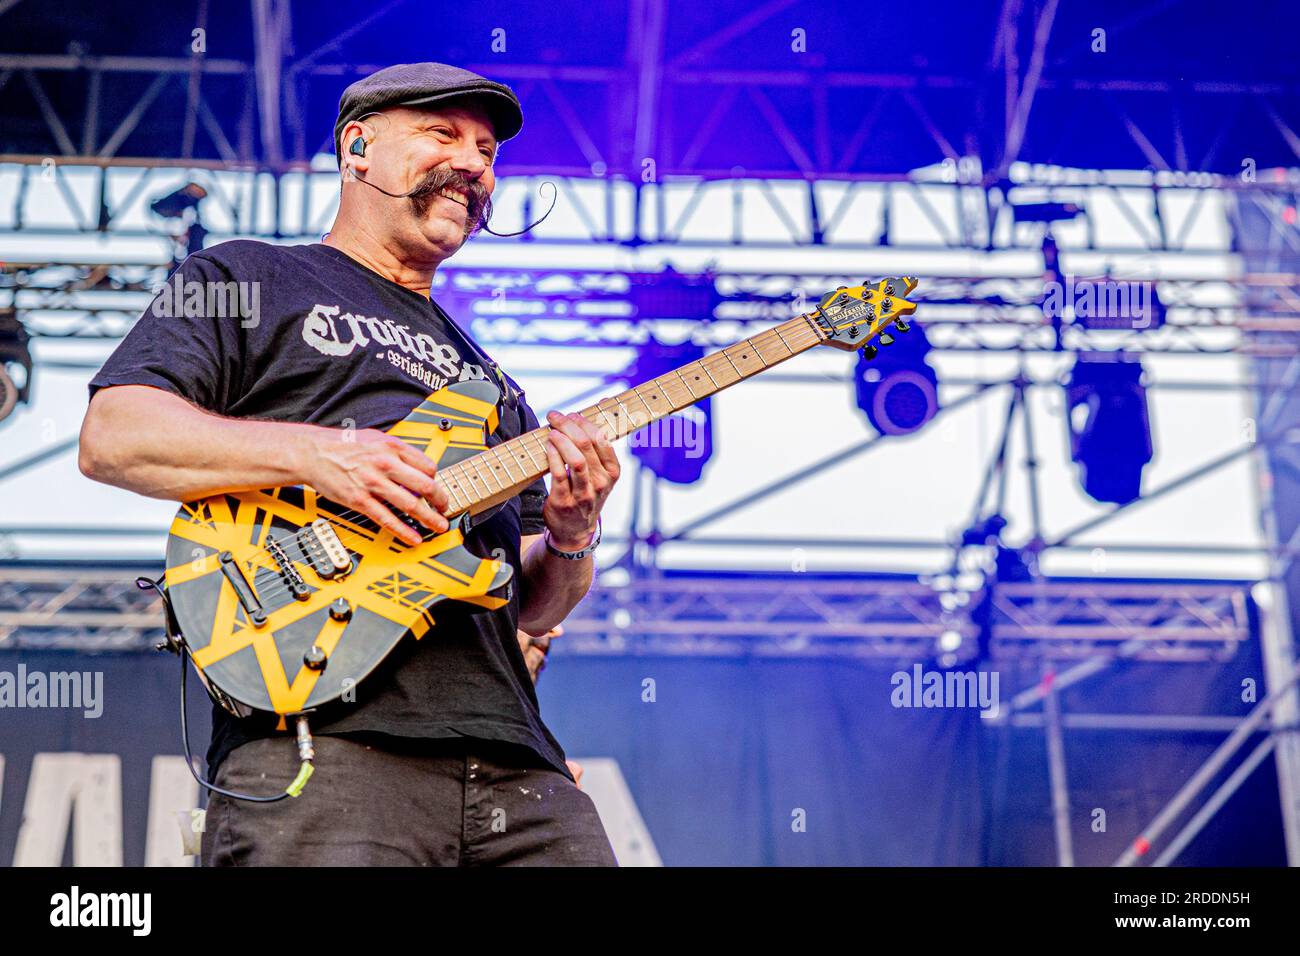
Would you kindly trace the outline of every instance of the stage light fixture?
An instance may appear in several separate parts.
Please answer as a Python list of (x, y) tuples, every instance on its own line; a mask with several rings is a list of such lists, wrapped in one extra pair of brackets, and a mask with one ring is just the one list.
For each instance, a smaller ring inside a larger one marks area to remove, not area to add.
[(1150, 280), (1132, 280), (1116, 279), (1107, 276), (1084, 283), (1072, 278), (1065, 292), (1065, 299), (1071, 303), (1075, 314), (1075, 324), (1094, 330), (1155, 330), (1165, 325), (1166, 309), (1159, 296), (1156, 283)]
[(714, 309), (721, 300), (711, 275), (680, 274), (669, 265), (660, 273), (628, 273), (628, 295), (638, 319), (701, 321), (713, 318)]
[[(687, 484), (698, 481), (712, 450), (711, 398), (706, 399), (651, 424), (629, 437), (629, 447), (634, 455), (657, 476), (674, 483)], [(710, 274), (682, 274), (669, 265), (659, 273), (628, 273), (628, 299), (638, 320), (699, 322), (713, 319), (715, 306), (722, 300)], [(704, 349), (689, 342), (670, 345), (656, 340), (653, 335), (637, 349), (637, 357), (623, 374), (634, 386), (666, 374), (703, 357)]]
[(1066, 414), (1071, 436), (1072, 460), (1079, 464), (1081, 482), (1085, 491), (1097, 501), (1126, 504), (1139, 498), (1143, 468), (1152, 460), (1154, 448), (1140, 361), (1115, 353), (1085, 353), (1076, 361), (1066, 387)]
[[(689, 484), (699, 480), (712, 452), (711, 396), (650, 424), (629, 436), (628, 445), (633, 455), (660, 478), (680, 484)], [(637, 356), (624, 374), (626, 380), (636, 385), (669, 373), (686, 364), (704, 358), (704, 348), (689, 342), (668, 345), (652, 340), (638, 346)]]
[(192, 182), (152, 201), (149, 207), (153, 213), (163, 218), (174, 219), (185, 223), (185, 228), (176, 239), (176, 247), (173, 254), (173, 265), (178, 266), (187, 255), (192, 255), (202, 250), (208, 230), (202, 224), (199, 205), (208, 193), (201, 185)]
[(28, 344), (29, 334), (17, 316), (16, 310), (12, 308), (0, 309), (0, 422), (12, 414), (19, 402), (27, 404), (30, 400), (33, 366), (33, 361)]
[(1085, 213), (1084, 208), (1076, 203), (1034, 202), (1026, 203), (1012, 204), (1013, 215), (1016, 222), (1043, 222), (1047, 223), (1072, 220)]
[(151, 211), (164, 218), (182, 218), (187, 210), (196, 209), (200, 201), (207, 197), (207, 191), (198, 184), (191, 182), (173, 192), (153, 200), (150, 205)]
[(922, 329), (912, 325), (907, 333), (887, 332), (879, 335), (880, 346), (868, 345), (859, 352), (855, 373), (857, 405), (866, 415), (873, 428), (882, 435), (902, 435), (917, 431), (938, 412), (937, 375), (927, 362), (926, 357), (931, 347)]

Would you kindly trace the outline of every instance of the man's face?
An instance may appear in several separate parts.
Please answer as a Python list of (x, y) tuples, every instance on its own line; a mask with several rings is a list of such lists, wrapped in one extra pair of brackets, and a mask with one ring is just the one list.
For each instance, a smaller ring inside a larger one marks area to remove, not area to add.
[(363, 177), (391, 192), (412, 193), (407, 199), (382, 198), (378, 201), (398, 208), (389, 211), (394, 230), (405, 234), (402, 239), (431, 247), (428, 251), (440, 259), (452, 255), (484, 222), (490, 211), (490, 196), (496, 184), (492, 166), (498, 148), (489, 118), (482, 108), (471, 101), (433, 110), (393, 108), (366, 121), (376, 131), (373, 145), (368, 149), (369, 167)]

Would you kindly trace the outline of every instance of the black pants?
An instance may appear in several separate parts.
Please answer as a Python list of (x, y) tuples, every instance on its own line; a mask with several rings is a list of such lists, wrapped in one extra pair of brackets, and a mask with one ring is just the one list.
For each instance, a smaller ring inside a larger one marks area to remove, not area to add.
[[(203, 866), (438, 866), (519, 865), (612, 866), (618, 865), (592, 800), (571, 781), (527, 748), (470, 738), (407, 741), (391, 737), (316, 736), (315, 772), (300, 796), (262, 805), (211, 794), (201, 848)], [(239, 792), (269, 795), (292, 779), (298, 770), (297, 750), (291, 736), (251, 741), (234, 749), (219, 765), (215, 785)]]

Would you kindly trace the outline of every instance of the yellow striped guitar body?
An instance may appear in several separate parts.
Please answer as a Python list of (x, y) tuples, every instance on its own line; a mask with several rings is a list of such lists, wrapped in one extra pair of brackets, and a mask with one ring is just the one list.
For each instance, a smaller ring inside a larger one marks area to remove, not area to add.
[[(391, 534), (304, 486), (221, 494), (182, 505), (172, 524), (167, 549), (166, 589), (178, 628), (208, 689), (228, 710), (243, 715), (253, 709), (289, 715), (315, 708), (344, 694), (377, 666), (409, 630), (419, 639), (434, 625), (433, 606), (449, 598), (488, 610), (502, 606), (513, 569), (507, 561), (480, 558), (463, 546), (469, 513), (452, 519), (450, 530), (437, 536), (417, 526), (429, 539), (415, 547), (396, 541)], [(434, 393), (388, 432), (430, 456), (442, 468), (482, 452), (497, 423), (497, 387), (481, 380), (452, 384)]]

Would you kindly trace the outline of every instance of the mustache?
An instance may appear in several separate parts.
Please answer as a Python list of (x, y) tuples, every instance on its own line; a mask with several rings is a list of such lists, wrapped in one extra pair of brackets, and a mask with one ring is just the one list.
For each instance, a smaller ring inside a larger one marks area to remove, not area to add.
[(456, 170), (442, 168), (429, 171), (406, 195), (411, 202), (418, 216), (424, 217), (441, 190), (449, 188), (465, 194), (467, 210), (465, 236), (469, 238), (481, 230), (491, 216), (492, 206), (489, 192), (481, 182), (473, 180)]

